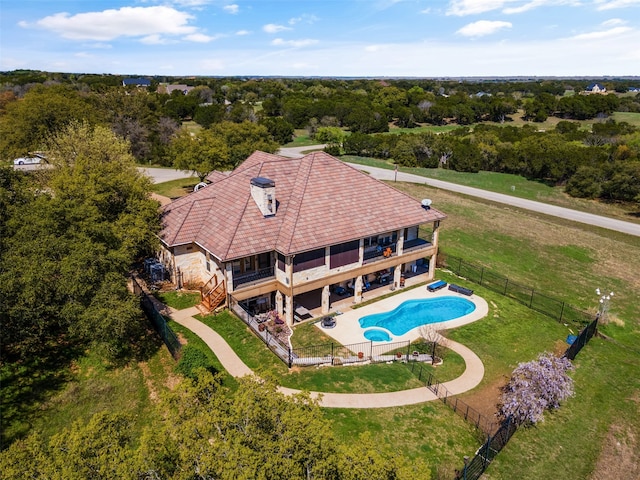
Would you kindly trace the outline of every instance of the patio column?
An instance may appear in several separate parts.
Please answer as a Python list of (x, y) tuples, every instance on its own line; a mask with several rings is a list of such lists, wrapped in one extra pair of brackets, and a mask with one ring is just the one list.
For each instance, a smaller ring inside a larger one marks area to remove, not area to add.
[(283, 305), (283, 297), (282, 293), (278, 290), (276, 293), (275, 297), (276, 307), (277, 312), (281, 317), (283, 314), (283, 310), (284, 312)]
[(396, 265), (394, 268), (393, 280), (393, 284), (395, 288), (399, 288), (400, 286), (400, 282), (402, 274), (401, 267), (401, 265)]
[(433, 280), (435, 275), (435, 270), (437, 257), (438, 247), (439, 226), (440, 222), (436, 220), (433, 225), (432, 239), (432, 243), (435, 248), (435, 253), (430, 257), (429, 262), (429, 269), (427, 275), (427, 280)]
[(327, 314), (329, 313), (330, 305), (330, 287), (329, 285), (325, 285), (322, 290), (321, 310), (322, 314)]
[(404, 233), (404, 229), (400, 229), (398, 232), (398, 237), (396, 245), (396, 254), (399, 256), (403, 254), (404, 244), (405, 240)]
[(354, 294), (354, 304), (358, 304), (362, 302), (362, 289), (363, 283), (362, 276), (357, 276), (355, 280), (354, 289), (355, 293)]
[(294, 317), (293, 306), (293, 296), (287, 295), (285, 297), (285, 320), (287, 324), (287, 325), (292, 326), (293, 324)]

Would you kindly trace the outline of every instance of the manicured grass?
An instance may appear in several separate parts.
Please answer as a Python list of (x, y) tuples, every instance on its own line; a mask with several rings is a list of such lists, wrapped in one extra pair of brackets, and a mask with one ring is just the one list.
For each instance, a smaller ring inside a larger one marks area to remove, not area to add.
[(296, 129), (294, 133), (294, 137), (293, 141), (287, 144), (283, 145), (283, 147), (299, 147), (304, 146), (317, 145), (318, 143), (317, 141), (310, 138), (307, 129)]
[[(343, 393), (366, 393), (403, 390), (409, 388), (416, 388), (422, 385), (403, 363), (354, 366), (349, 368), (327, 367), (319, 368), (311, 367), (288, 369), (286, 365), (267, 349), (261, 340), (251, 333), (243, 322), (226, 311), (216, 315), (198, 317), (226, 339), (247, 366), (259, 375), (267, 372), (278, 380), (282, 386), (310, 391), (319, 391)], [(311, 325), (303, 325), (308, 328), (317, 328)]]
[(192, 177), (190, 178), (185, 178), (154, 184), (152, 186), (152, 191), (160, 195), (174, 199), (184, 196), (187, 194), (192, 192), (194, 187), (199, 181), (197, 177)]
[(167, 305), (178, 310), (189, 308), (199, 304), (201, 299), (201, 295), (200, 292), (172, 291), (167, 291), (165, 292), (160, 291), (154, 292), (154, 296), (162, 302)]

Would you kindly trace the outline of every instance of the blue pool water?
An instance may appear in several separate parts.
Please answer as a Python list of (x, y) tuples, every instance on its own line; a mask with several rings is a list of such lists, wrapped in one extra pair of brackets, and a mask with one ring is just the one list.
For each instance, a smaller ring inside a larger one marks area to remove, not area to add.
[(391, 337), (385, 330), (375, 329), (369, 329), (364, 332), (364, 336), (367, 340), (374, 341), (391, 341)]
[[(410, 300), (404, 302), (390, 312), (368, 315), (359, 319), (360, 326), (364, 329), (372, 327), (379, 327), (390, 331), (393, 335), (400, 336), (419, 326), (447, 321), (467, 315), (475, 310), (475, 303), (463, 298), (450, 296), (444, 296), (435, 298)], [(374, 341), (382, 341), (387, 339), (378, 340), (367, 336), (367, 334), (375, 336), (379, 335), (378, 331), (367, 330), (364, 334), (367, 339)]]

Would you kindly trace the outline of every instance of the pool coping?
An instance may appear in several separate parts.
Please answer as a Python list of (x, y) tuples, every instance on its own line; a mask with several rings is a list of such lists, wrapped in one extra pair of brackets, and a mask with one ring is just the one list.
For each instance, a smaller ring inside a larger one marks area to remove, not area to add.
[[(322, 328), (319, 322), (314, 325), (328, 336), (342, 344), (346, 345), (369, 342), (364, 336), (364, 330), (357, 321), (362, 317), (373, 314), (391, 311), (407, 300), (426, 299), (448, 296), (463, 298), (473, 302), (476, 308), (473, 312), (455, 319), (431, 324), (435, 330), (444, 330), (459, 327), (480, 320), (488, 315), (488, 304), (484, 299), (475, 294), (468, 296), (445, 289), (429, 292), (425, 286), (420, 286), (380, 300), (360, 308), (353, 308), (336, 317), (336, 326), (330, 329)], [(414, 341), (420, 338), (420, 327), (417, 327), (398, 337), (382, 327), (369, 327), (387, 331), (392, 338), (391, 342), (376, 342), (376, 346), (384, 350), (385, 344), (393, 344), (399, 342)], [(390, 345), (389, 350), (396, 347)]]

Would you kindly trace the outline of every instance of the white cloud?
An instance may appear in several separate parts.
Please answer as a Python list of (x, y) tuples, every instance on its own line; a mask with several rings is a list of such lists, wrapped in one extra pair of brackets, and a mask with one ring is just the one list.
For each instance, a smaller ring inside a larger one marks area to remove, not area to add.
[(251, 32), (247, 30), (240, 30), (236, 32), (237, 37), (238, 36), (242, 36), (249, 35)]
[(147, 45), (155, 45), (170, 44), (169, 40), (164, 38), (157, 34), (152, 34), (154, 35), (149, 35), (142, 38), (140, 40), (141, 43)]
[(236, 4), (230, 4), (232, 5), (227, 5), (223, 7), (223, 10), (231, 14), (237, 14), (239, 11), (239, 6)]
[(465, 16), (466, 15), (478, 14), (502, 8), (504, 4), (511, 0), (452, 0), (447, 11), (447, 15)]
[(597, 10), (609, 10), (613, 9), (631, 7), (640, 5), (640, 0), (596, 0)]
[(279, 38), (275, 38), (271, 43), (272, 45), (277, 46), (299, 47), (303, 47), (313, 45), (318, 43), (318, 40), (312, 39), (290, 40), (286, 40)]
[(174, 0), (173, 2), (169, 2), (171, 3), (182, 6), (187, 7), (197, 7), (210, 4), (212, 0)]
[(281, 25), (271, 24), (267, 24), (263, 26), (263, 30), (267, 33), (277, 33), (282, 31), (291, 30), (291, 29), (292, 28)]
[(597, 31), (593, 32), (576, 35), (570, 38), (576, 40), (592, 40), (601, 39), (619, 36), (632, 30), (630, 27), (624, 27), (616, 27), (606, 30)]
[(623, 25), (627, 24), (627, 21), (617, 18), (613, 18), (602, 23), (603, 26), (612, 27), (612, 26)]
[(549, 2), (545, 0), (533, 0), (520, 6), (503, 8), (503, 13), (508, 14), (514, 14), (523, 13), (530, 10), (543, 6)]
[(216, 40), (222, 37), (222, 35), (211, 36), (200, 33), (193, 33), (195, 34), (190, 34), (184, 37), (183, 38), (188, 41), (199, 43), (208, 43), (212, 41)]
[(117, 10), (111, 9), (98, 12), (91, 12), (72, 15), (65, 12), (45, 17), (36, 22), (37, 26), (56, 32), (65, 38), (74, 39), (88, 39), (102, 41), (112, 40), (121, 37), (134, 37), (139, 36), (150, 37), (164, 35), (182, 35), (196, 32), (196, 28), (186, 24), (193, 16), (169, 7), (157, 6), (155, 7), (124, 7)]
[[(568, 5), (581, 6), (580, 0), (451, 0), (449, 7), (446, 13), (448, 15), (462, 16), (479, 14), (491, 11), (498, 10), (505, 14), (513, 14), (522, 13), (537, 8), (545, 6), (553, 6)], [(640, 0), (616, 0), (622, 2), (626, 1), (631, 2), (640, 1)]]
[(294, 25), (300, 23), (312, 24), (319, 20), (315, 15), (304, 14), (298, 17), (291, 18), (288, 22), (289, 25)]
[(498, 21), (490, 21), (482, 20), (468, 24), (457, 31), (458, 34), (469, 37), (478, 37), (492, 34), (502, 29), (513, 27), (510, 22)]

